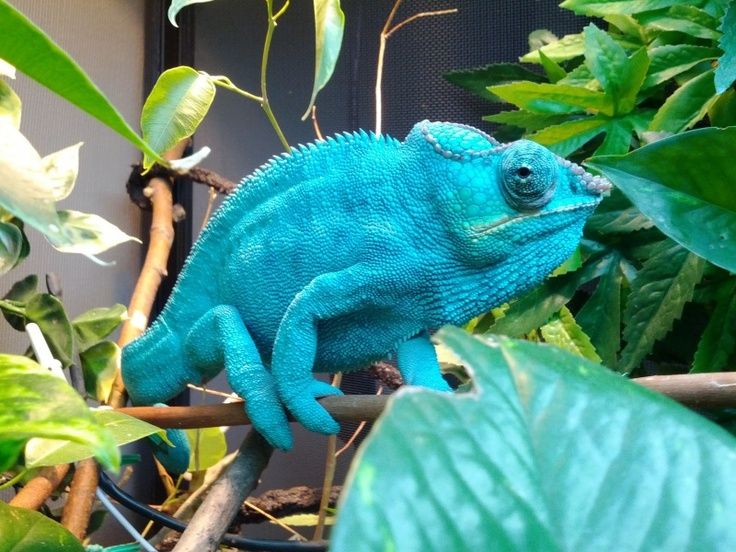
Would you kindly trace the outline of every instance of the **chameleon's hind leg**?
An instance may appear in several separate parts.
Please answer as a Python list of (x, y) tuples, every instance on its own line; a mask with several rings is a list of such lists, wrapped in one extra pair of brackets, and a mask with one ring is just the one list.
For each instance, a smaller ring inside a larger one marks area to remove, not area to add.
[(423, 332), (418, 335), (400, 344), (397, 350), (397, 360), (398, 368), (406, 384), (424, 387), (440, 391), (450, 391), (450, 387), (441, 374), (435, 349), (427, 332)]
[(184, 345), (185, 351), (190, 361), (207, 380), (218, 373), (224, 365), (229, 384), (234, 391), (246, 401), (246, 411), (256, 429), (275, 447), (286, 450), (292, 447), (292, 438), (286, 414), (277, 395), (272, 375), (264, 366), (255, 344), (235, 307), (224, 305), (218, 305), (205, 313), (193, 326), (187, 335)]

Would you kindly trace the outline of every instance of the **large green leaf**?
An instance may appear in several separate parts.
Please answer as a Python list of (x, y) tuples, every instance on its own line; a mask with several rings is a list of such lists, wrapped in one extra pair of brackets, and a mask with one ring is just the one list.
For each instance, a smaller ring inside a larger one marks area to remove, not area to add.
[[(27, 444), (25, 450), (26, 467), (35, 468), (75, 462), (87, 458), (94, 456), (94, 449), (85, 444), (49, 438), (32, 438)], [(122, 413), (107, 409), (92, 411), (94, 420), (110, 434), (116, 446), (121, 446), (154, 434), (163, 434), (164, 431), (148, 423)]]
[(565, 0), (559, 6), (564, 8), (569, 9), (581, 15), (596, 16), (600, 16), (624, 14), (636, 14), (670, 7), (676, 5), (690, 5), (692, 0), (586, 0)]
[(444, 77), (450, 82), (482, 97), (490, 101), (497, 102), (502, 101), (499, 97), (487, 91), (489, 86), (518, 81), (544, 82), (544, 77), (532, 71), (521, 65), (513, 63), (499, 63), (477, 68), (453, 71), (445, 74)]
[(178, 27), (178, 24), (176, 22), (176, 17), (179, 12), (182, 9), (187, 6), (198, 3), (205, 3), (213, 0), (172, 0), (167, 14), (170, 22), (174, 27)]
[(716, 59), (720, 54), (720, 50), (716, 48), (684, 44), (664, 45), (650, 49), (648, 53), (650, 60), (649, 69), (642, 88), (649, 88), (662, 83), (690, 69), (699, 63)]
[(329, 81), (334, 71), (340, 53), (345, 23), (345, 17), (340, 5), (340, 0), (313, 0), (315, 24), (315, 73), (312, 93), (308, 107), (301, 119), (306, 119), (309, 115), (314, 104), (318, 93)]
[(14, 465), (28, 438), (39, 437), (68, 440), (89, 446), (98, 460), (104, 465), (115, 469), (119, 468), (120, 458), (118, 450), (110, 433), (96, 422), (84, 402), (68, 384), (27, 358), (13, 355), (0, 355), (0, 470), (4, 470)]
[(0, 0), (0, 58), (13, 65), (19, 70), (97, 119), (128, 140), (149, 156), (158, 157), (145, 141), (139, 137), (105, 96), (71, 57), (39, 28), (4, 0)]
[[(145, 102), (141, 114), (141, 127), (145, 138), (157, 154), (163, 154), (182, 140), (192, 135), (204, 118), (214, 100), (216, 89), (210, 76), (186, 66), (180, 66), (165, 71), (161, 74)], [(144, 158), (144, 168), (148, 169), (156, 161), (157, 157), (147, 154)]]
[(731, 87), (736, 78), (736, 3), (730, 2), (725, 16), (722, 23), (722, 36), (720, 40), (719, 45), (723, 53), (718, 62), (718, 66), (715, 71), (715, 84), (717, 93), (721, 94)]
[(360, 450), (351, 471), (331, 539), (332, 552), (381, 550), (422, 551), (467, 550), (573, 552), (588, 550), (652, 551), (730, 550), (736, 547), (736, 526), (733, 522), (736, 449), (736, 440), (723, 429), (681, 406), (581, 358), (552, 347), (500, 338), (472, 337), (456, 328), (444, 328), (438, 336), (474, 374), (474, 392), (454, 395), (408, 388), (396, 394)]
[(698, 345), (694, 358), (691, 372), (695, 373), (706, 372), (718, 372), (728, 367), (727, 362), (736, 349), (736, 285), (732, 283), (728, 292), (721, 298), (712, 314)]
[(584, 112), (586, 111), (599, 112), (609, 115), (613, 115), (613, 105), (610, 99), (601, 92), (562, 84), (538, 83), (523, 81), (489, 87), (489, 91), (506, 101), (528, 111), (554, 114)]
[(701, 129), (664, 139), (638, 149), (624, 156), (597, 157), (590, 160), (589, 165), (607, 176), (632, 202), (640, 211), (653, 220), (659, 229), (679, 243), (718, 266), (736, 273), (736, 188), (731, 177), (733, 171), (734, 145), (736, 141), (736, 126), (723, 129)]
[(666, 240), (644, 264), (631, 284), (631, 289), (624, 314), (624, 326), (623, 337), (627, 345), (622, 349), (618, 370), (627, 374), (636, 369), (658, 340), (662, 339), (670, 330), (674, 321), (680, 317), (685, 303), (692, 299), (694, 289), (701, 279), (705, 263), (703, 259), (670, 240)]
[(714, 71), (707, 71), (688, 81), (675, 91), (658, 110), (651, 124), (651, 130), (677, 133), (690, 128), (704, 117), (710, 107), (717, 98), (714, 85)]
[(13, 507), (0, 500), (0, 552), (84, 552), (85, 548), (65, 527), (41, 513), (29, 509)]

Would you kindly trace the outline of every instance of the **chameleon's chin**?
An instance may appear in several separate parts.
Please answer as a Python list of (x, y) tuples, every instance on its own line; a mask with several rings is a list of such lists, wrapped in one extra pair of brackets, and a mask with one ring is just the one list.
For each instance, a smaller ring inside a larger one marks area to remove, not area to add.
[(557, 206), (553, 208), (507, 216), (505, 216), (490, 223), (478, 224), (471, 227), (472, 230), (476, 237), (483, 237), (504, 232), (523, 222), (538, 219), (544, 220), (551, 227), (557, 226), (552, 222), (557, 219), (568, 221), (571, 215), (586, 218), (593, 211), (600, 201), (599, 199), (592, 199), (587, 202), (574, 202)]

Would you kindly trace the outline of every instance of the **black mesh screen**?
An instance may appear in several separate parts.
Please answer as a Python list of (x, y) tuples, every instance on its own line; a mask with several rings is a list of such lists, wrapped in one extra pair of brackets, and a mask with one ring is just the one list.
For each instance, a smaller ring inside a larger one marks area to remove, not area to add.
[[(441, 75), (451, 70), (476, 67), (496, 62), (515, 61), (528, 50), (528, 34), (544, 27), (559, 36), (580, 32), (587, 20), (560, 8), (556, 0), (462, 0), (456, 1), (406, 0), (397, 14), (396, 23), (418, 12), (458, 7), (458, 13), (416, 20), (393, 35), (389, 41), (384, 66), (383, 93), (383, 130), (395, 136), (402, 138), (415, 122), (424, 119), (460, 122), (482, 127), (481, 117), (495, 111), (492, 105), (447, 82)], [(372, 1), (352, 0), (343, 4), (349, 22), (345, 42), (343, 75), (349, 74), (352, 82), (351, 127), (374, 128), (373, 96), (378, 48), (378, 36), (394, 1)]]

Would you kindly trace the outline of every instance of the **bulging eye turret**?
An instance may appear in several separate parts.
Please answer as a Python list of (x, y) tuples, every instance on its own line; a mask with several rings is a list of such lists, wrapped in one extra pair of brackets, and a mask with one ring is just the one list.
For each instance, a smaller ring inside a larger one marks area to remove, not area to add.
[(512, 207), (520, 211), (532, 211), (540, 209), (550, 202), (555, 192), (557, 169), (557, 163), (554, 155), (543, 147), (533, 142), (525, 140), (521, 140), (508, 146), (502, 154), (500, 166), (500, 188), (507, 203)]

